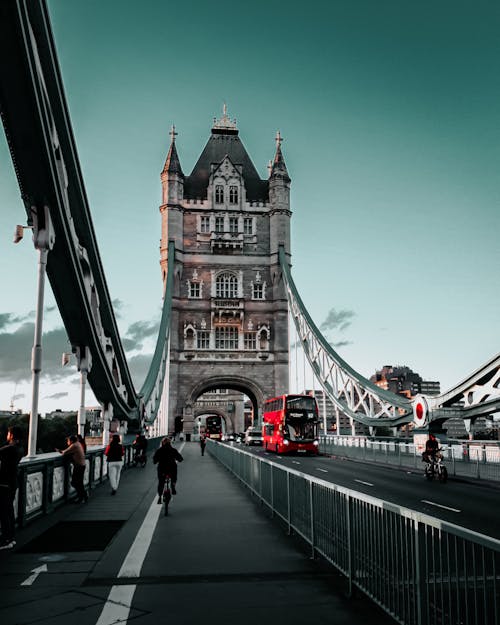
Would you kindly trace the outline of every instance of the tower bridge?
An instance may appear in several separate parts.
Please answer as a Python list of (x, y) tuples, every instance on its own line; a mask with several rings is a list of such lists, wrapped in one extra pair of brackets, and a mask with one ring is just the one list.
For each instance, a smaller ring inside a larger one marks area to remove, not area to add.
[[(2, 118), (26, 214), (40, 258), (40, 276), (46, 271), (80, 370), (85, 373), (106, 418), (138, 418), (158, 434), (171, 430), (175, 419), (182, 419), (187, 432), (193, 427), (195, 402), (203, 393), (221, 387), (244, 393), (251, 399), (255, 414), (260, 414), (265, 397), (287, 392), (289, 376), (289, 316), (293, 319), (300, 343), (319, 384), (338, 410), (366, 426), (385, 425), (397, 426), (411, 422), (422, 428), (459, 414), (467, 421), (500, 410), (500, 356), (496, 356), (451, 389), (435, 397), (418, 397), (412, 401), (381, 389), (358, 373), (336, 353), (315, 325), (293, 282), (291, 270), (290, 221), (290, 181), (278, 133), (268, 179), (261, 179), (240, 138), (236, 122), (226, 112), (213, 123), (208, 140), (190, 175), (185, 175), (176, 149), (177, 133), (172, 128), (170, 145), (161, 177), (162, 188), (160, 266), (164, 289), (161, 322), (153, 358), (143, 386), (137, 390), (133, 384), (106, 282), (73, 135), (46, 4), (6, 2), (1, 6), (0, 45), (1, 58), (0, 97)], [(38, 374), (42, 366), (42, 344), (35, 344), (32, 373)]]

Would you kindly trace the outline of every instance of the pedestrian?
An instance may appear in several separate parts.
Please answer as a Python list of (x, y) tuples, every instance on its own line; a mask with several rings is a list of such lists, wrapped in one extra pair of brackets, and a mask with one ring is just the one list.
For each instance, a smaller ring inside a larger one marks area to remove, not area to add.
[(158, 494), (158, 504), (162, 504), (162, 496), (167, 474), (171, 477), (172, 494), (176, 495), (177, 469), (177, 462), (183, 462), (183, 457), (171, 444), (171, 438), (166, 437), (161, 440), (161, 445), (155, 452), (153, 458), (153, 463), (158, 465), (157, 471), (158, 479), (158, 486), (157, 490)]
[(111, 441), (105, 449), (105, 453), (108, 465), (108, 475), (111, 488), (111, 495), (115, 495), (117, 491), (120, 479), (121, 472), (123, 464), (123, 458), (125, 450), (121, 443), (119, 434), (113, 434)]
[(77, 497), (74, 503), (86, 502), (89, 500), (84, 485), (84, 477), (86, 465), (84, 450), (76, 435), (72, 435), (66, 438), (67, 448), (62, 450), (56, 448), (57, 451), (69, 459), (73, 465), (71, 484), (76, 489)]
[(200, 443), (201, 455), (204, 456), (206, 445), (206, 437), (203, 433), (200, 437)]
[(18, 485), (17, 473), (19, 461), (24, 454), (20, 441), (22, 434), (21, 429), (17, 426), (9, 426), (7, 433), (7, 445), (0, 447), (0, 524), (2, 533), (0, 543), (0, 549), (11, 549), (16, 546), (15, 533), (15, 524), (14, 501), (16, 492)]
[(77, 435), (77, 439), (80, 443), (83, 449), (84, 453), (86, 453), (87, 449), (85, 439), (82, 435), (78, 434)]

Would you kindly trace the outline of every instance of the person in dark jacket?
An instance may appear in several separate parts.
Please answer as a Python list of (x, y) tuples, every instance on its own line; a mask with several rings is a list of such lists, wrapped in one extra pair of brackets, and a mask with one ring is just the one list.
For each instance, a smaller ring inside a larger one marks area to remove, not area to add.
[(206, 445), (206, 438), (205, 434), (201, 434), (203, 435), (200, 435), (200, 445), (201, 455), (204, 456)]
[(16, 546), (15, 533), (15, 523), (14, 502), (16, 491), (18, 486), (17, 473), (19, 461), (23, 455), (23, 450), (20, 444), (21, 434), (20, 428), (16, 426), (9, 426), (7, 434), (7, 445), (0, 448), (0, 522), (2, 534), (0, 545), (0, 549), (11, 549)]
[(430, 438), (426, 441), (426, 445), (424, 453), (422, 454), (422, 458), (424, 462), (431, 462), (434, 458), (439, 448), (439, 442), (434, 435), (430, 432), (429, 437)]
[(123, 458), (125, 451), (123, 446), (121, 443), (119, 434), (113, 434), (112, 438), (109, 444), (105, 449), (105, 453), (107, 461), (109, 482), (111, 487), (111, 495), (115, 495), (117, 491), (120, 479), (121, 472), (123, 464)]
[(155, 452), (153, 458), (153, 463), (158, 465), (157, 471), (158, 473), (158, 504), (162, 504), (162, 497), (166, 476), (169, 475), (171, 479), (172, 490), (172, 494), (176, 495), (177, 469), (177, 462), (183, 462), (183, 457), (171, 444), (171, 440), (169, 437), (165, 437), (162, 441), (160, 446)]

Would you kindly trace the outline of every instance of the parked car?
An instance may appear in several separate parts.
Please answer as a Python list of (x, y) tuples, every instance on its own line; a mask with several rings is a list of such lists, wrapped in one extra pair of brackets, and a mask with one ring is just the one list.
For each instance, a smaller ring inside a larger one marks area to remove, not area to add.
[(249, 446), (252, 445), (262, 445), (263, 443), (262, 430), (255, 428), (248, 428), (245, 434), (245, 445)]

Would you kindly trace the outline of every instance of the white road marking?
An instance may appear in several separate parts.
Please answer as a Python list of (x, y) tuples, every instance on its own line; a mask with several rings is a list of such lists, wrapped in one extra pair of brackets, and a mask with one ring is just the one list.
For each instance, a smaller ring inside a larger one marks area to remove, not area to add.
[(302, 464), (300, 462), (296, 461), (292, 461), (292, 463), (299, 465)]
[[(118, 573), (118, 577), (139, 577), (145, 557), (149, 548), (157, 522), (163, 507), (157, 504), (157, 498), (156, 493), (153, 501), (131, 547), (128, 552)], [(121, 585), (112, 587), (96, 625), (112, 625), (118, 623), (126, 625), (135, 591), (137, 585)], [(179, 449), (180, 453), (185, 444), (184, 442)]]
[(25, 580), (19, 585), (23, 586), (29, 586), (33, 584), (33, 583), (42, 572), (47, 572), (48, 568), (46, 564), (44, 564), (40, 566), (33, 569), (31, 570), (32, 574)]
[(317, 470), (325, 473), (328, 473), (328, 471), (324, 469), (316, 467)]
[(420, 500), (424, 503), (438, 507), (444, 509), (458, 513), (462, 512), (461, 511), (461, 510), (450, 507), (437, 503), (427, 500)]
[(373, 484), (362, 480), (356, 479), (354, 481), (358, 482), (358, 483), (372, 487), (375, 485)]
[(118, 623), (127, 623), (132, 602), (136, 587), (136, 585), (122, 585), (120, 586), (112, 586), (108, 598), (99, 618), (96, 625), (112, 625)]

